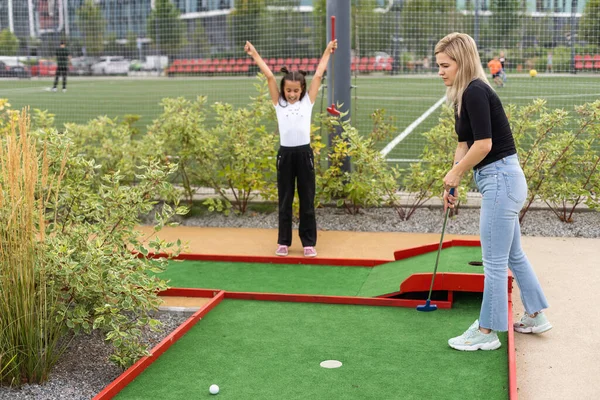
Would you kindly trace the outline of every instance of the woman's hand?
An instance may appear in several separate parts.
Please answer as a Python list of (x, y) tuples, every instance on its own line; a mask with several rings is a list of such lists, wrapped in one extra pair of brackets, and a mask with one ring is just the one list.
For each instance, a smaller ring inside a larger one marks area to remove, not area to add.
[(330, 53), (333, 53), (336, 48), (337, 50), (337, 39), (336, 39), (329, 42), (326, 50)]
[(246, 41), (244, 48), (245, 51), (249, 56), (254, 57), (257, 53), (253, 45), (248, 41)]
[(444, 188), (447, 192), (448, 191), (452, 188), (457, 188), (459, 185), (462, 178), (462, 175), (453, 168), (446, 175), (443, 180)]
[(456, 188), (455, 187), (452, 195), (449, 194), (449, 190), (444, 190), (443, 198), (444, 206), (444, 212), (446, 211), (448, 207), (453, 208), (454, 208), (454, 204), (456, 200), (458, 197), (458, 192)]

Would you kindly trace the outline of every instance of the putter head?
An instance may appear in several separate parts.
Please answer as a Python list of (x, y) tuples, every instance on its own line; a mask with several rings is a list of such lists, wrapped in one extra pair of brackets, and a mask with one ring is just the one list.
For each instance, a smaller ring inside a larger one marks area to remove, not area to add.
[(437, 305), (432, 305), (431, 306), (430, 301), (428, 298), (425, 305), (420, 305), (416, 307), (417, 311), (428, 312), (437, 310)]
[(329, 107), (327, 107), (327, 112), (333, 116), (339, 116), (340, 114), (340, 113), (336, 108), (335, 104), (333, 104)]

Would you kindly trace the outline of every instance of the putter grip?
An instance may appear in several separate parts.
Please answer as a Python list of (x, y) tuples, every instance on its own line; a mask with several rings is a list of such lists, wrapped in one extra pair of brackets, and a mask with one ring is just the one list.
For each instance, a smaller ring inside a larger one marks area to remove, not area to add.
[[(450, 195), (454, 196), (455, 190), (455, 188), (451, 188), (449, 191), (449, 195)], [(449, 200), (448, 203), (450, 203)]]
[[(331, 16), (331, 41), (335, 40), (335, 16)], [(333, 48), (332, 53), (336, 51)]]

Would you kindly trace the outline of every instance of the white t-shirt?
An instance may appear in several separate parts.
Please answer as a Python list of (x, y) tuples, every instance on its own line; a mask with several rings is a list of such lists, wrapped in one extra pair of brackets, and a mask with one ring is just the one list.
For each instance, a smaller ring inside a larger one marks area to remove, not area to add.
[(281, 146), (290, 147), (296, 147), (308, 144), (310, 143), (311, 120), (311, 116), (313, 105), (310, 100), (308, 93), (306, 93), (303, 99), (293, 104), (286, 103), (284, 99), (279, 101), (285, 106), (282, 106), (279, 102), (275, 107), (280, 135), (280, 142)]

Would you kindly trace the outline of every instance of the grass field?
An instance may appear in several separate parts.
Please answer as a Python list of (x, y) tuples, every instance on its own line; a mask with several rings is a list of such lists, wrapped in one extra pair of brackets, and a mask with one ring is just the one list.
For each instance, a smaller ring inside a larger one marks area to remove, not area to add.
[[(142, 129), (162, 112), (159, 104), (162, 98), (182, 96), (191, 100), (200, 95), (207, 95), (210, 104), (219, 101), (241, 106), (248, 104), (256, 92), (253, 84), (257, 82), (254, 77), (236, 78), (70, 78), (67, 93), (46, 91), (52, 83), (52, 79), (12, 80), (0, 80), (0, 97), (7, 98), (14, 108), (26, 106), (47, 110), (55, 114), (58, 127), (67, 122), (83, 123), (99, 115), (118, 117), (128, 114), (138, 114), (142, 117), (137, 126)], [(371, 127), (370, 115), (375, 108), (383, 108), (396, 119), (396, 124), (400, 133), (443, 96), (445, 89), (441, 81), (434, 75), (427, 76), (375, 77), (360, 77), (352, 82), (356, 87), (353, 94), (352, 117), (361, 131), (368, 131)], [(600, 76), (539, 76), (534, 79), (524, 76), (510, 76), (506, 87), (497, 90), (503, 102), (524, 105), (539, 97), (547, 99), (549, 107), (572, 110), (574, 105), (597, 100), (600, 96)], [(420, 134), (432, 128), (437, 122), (440, 108), (430, 115), (409, 135), (389, 153), (388, 158), (417, 159), (425, 143)], [(322, 104), (320, 94), (312, 114), (326, 109), (327, 104)], [(382, 149), (388, 142), (379, 143)], [(323, 102), (327, 103), (326, 93)]]

